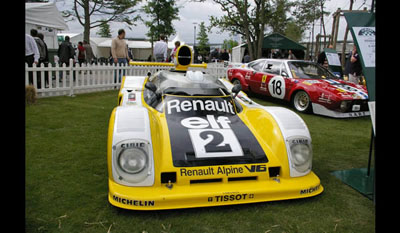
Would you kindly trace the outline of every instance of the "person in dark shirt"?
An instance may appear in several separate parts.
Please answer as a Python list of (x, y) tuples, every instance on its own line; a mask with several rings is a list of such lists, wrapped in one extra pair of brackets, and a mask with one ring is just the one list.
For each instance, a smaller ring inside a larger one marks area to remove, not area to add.
[(214, 62), (219, 60), (220, 58), (219, 48), (215, 48), (210, 54), (209, 58), (209, 62)]
[(349, 81), (358, 85), (362, 74), (362, 69), (360, 61), (360, 57), (357, 51), (357, 49), (355, 45), (353, 45), (353, 49), (350, 55), (350, 57), (348, 67), (348, 71)]
[(220, 59), (225, 61), (229, 61), (229, 54), (226, 49), (224, 49), (220, 56)]
[(58, 54), (60, 66), (64, 63), (67, 65), (65, 66), (69, 66), (69, 60), (74, 58), (75, 52), (73, 47), (71, 43), (70, 42), (70, 38), (69, 36), (65, 36), (65, 40), (60, 44), (58, 50)]
[[(44, 40), (44, 35), (42, 33), (38, 33), (37, 35), (43, 43), (44, 45), (45, 54), (44, 58), (40, 58), (40, 62), (43, 63), (45, 67), (48, 67), (49, 62), (48, 51), (47, 45)], [(49, 78), (48, 77), (48, 72), (45, 72), (45, 86), (48, 87)]]

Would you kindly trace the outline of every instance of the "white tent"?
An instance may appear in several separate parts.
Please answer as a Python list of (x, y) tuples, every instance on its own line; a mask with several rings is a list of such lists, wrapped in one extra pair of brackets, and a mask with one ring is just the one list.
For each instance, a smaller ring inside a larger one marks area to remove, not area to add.
[(51, 48), (55, 49), (58, 48), (57, 35), (57, 31), (68, 30), (68, 27), (56, 6), (55, 2), (51, 2), (47, 3), (25, 3), (25, 30), (27, 34), (30, 34), (30, 30), (33, 28), (39, 32), (43, 33), (45, 41), (49, 49)]
[(61, 15), (54, 2), (47, 3), (26, 3), (25, 6), (26, 9), (25, 14), (25, 19), (26, 23), (47, 27), (54, 28), (60, 30), (68, 30), (68, 27)]

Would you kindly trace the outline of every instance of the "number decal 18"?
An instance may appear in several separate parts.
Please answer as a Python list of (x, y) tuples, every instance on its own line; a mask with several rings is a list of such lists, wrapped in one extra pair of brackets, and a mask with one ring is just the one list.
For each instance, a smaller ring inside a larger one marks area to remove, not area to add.
[(283, 77), (281, 76), (274, 76), (269, 82), (268, 86), (268, 90), (271, 96), (275, 97), (276, 98), (283, 99), (285, 95), (285, 81)]

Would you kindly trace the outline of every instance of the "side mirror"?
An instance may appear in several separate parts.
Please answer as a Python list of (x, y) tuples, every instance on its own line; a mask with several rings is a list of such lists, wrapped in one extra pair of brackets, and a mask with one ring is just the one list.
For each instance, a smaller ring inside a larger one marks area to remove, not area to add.
[[(241, 84), (235, 84), (232, 89), (231, 92), (233, 96), (233, 99), (235, 99), (238, 94), (242, 89)], [(236, 95), (233, 95), (234, 94)]]
[(155, 93), (157, 89), (157, 88), (154, 83), (150, 82), (146, 82), (145, 87), (145, 88), (150, 90), (151, 91)]
[(282, 71), (281, 74), (281, 76), (288, 78), (289, 77), (287, 73), (284, 71)]

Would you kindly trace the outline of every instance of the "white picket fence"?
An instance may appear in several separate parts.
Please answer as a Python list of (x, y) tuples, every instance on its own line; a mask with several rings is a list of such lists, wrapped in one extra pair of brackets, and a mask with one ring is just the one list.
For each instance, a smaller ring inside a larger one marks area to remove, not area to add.
[[(28, 64), (25, 64), (25, 84), (30, 85), (29, 75), (30, 71), (33, 78), (31, 82), (36, 89), (38, 97), (44, 97), (65, 95), (74, 96), (75, 94), (100, 91), (115, 89), (120, 88), (122, 77), (123, 75), (140, 76), (144, 76), (149, 72), (153, 74), (158, 71), (170, 69), (170, 67), (162, 66), (137, 66), (113, 64), (113, 65), (98, 64), (88, 65), (82, 64), (81, 67), (78, 63), (73, 66), (72, 59), (69, 66), (64, 65), (60, 67), (57, 63), (54, 67), (50, 62), (47, 68), (43, 64), (38, 68), (34, 63), (32, 67), (28, 67)], [(223, 63), (209, 63), (205, 72), (218, 77), (226, 77), (226, 70)], [(119, 77), (120, 72), (122, 72), (120, 81)]]

